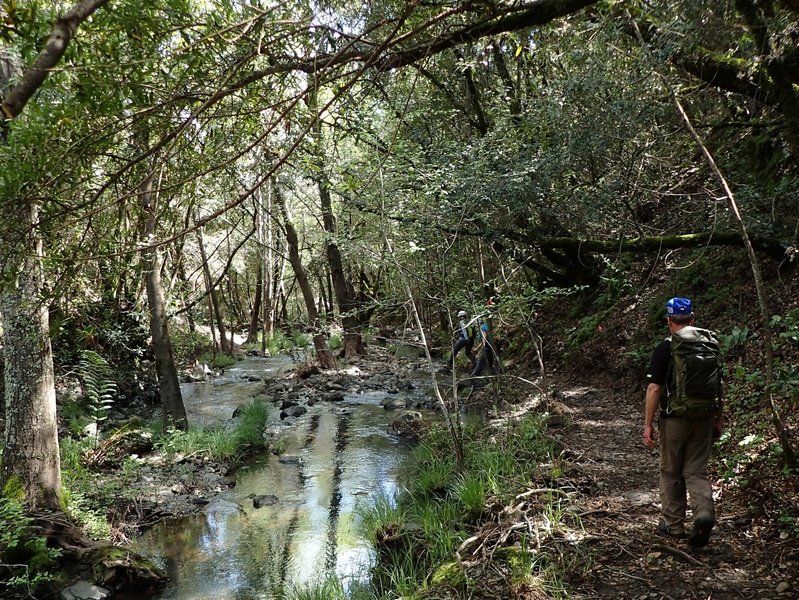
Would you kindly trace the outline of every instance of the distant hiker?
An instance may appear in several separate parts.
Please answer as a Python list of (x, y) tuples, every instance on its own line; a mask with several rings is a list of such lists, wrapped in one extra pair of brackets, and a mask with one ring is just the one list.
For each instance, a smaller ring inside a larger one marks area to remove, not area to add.
[(675, 296), (666, 302), (667, 322), (671, 335), (659, 344), (653, 353), (647, 376), (643, 441), (650, 449), (655, 446), (656, 433), (653, 429), (653, 421), (659, 408), (660, 452), (660, 496), (662, 517), (658, 526), (660, 533), (676, 538), (685, 538), (686, 492), (690, 498), (694, 530), (687, 536), (690, 546), (701, 547), (707, 545), (715, 520), (715, 511), (708, 471), (708, 462), (715, 433), (721, 432), (721, 364), (719, 348), (715, 333), (692, 326), (695, 319), (692, 300)]
[(462, 309), (457, 315), (459, 319), (458, 331), (455, 343), (453, 347), (452, 356), (453, 371), (455, 369), (456, 357), (459, 351), (463, 349), (471, 364), (473, 370), (475, 366), (475, 357), (472, 351), (476, 337), (476, 332), (472, 322), (467, 321), (468, 313)]
[(475, 367), (471, 374), (472, 377), (479, 376), (487, 366), (490, 373), (494, 374), (501, 371), (499, 361), (497, 344), (488, 324), (485, 323), (480, 326), (481, 351)]

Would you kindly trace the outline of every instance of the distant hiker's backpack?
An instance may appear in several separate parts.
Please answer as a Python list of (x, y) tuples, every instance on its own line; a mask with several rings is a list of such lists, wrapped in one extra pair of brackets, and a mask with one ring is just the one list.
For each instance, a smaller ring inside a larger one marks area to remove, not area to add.
[(670, 387), (665, 410), (668, 414), (690, 418), (700, 418), (708, 416), (716, 410), (721, 393), (721, 375), (722, 369), (720, 348), (715, 334), (708, 330), (687, 325), (671, 336), (671, 346)]

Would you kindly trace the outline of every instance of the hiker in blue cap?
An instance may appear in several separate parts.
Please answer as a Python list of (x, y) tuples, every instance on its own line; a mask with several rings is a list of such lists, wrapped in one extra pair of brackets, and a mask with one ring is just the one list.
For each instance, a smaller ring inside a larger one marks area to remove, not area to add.
[[(694, 327), (695, 317), (693, 303), (690, 298), (674, 297), (666, 302), (666, 319), (671, 335), (660, 343), (654, 351), (647, 374), (643, 439), (646, 447), (655, 448), (656, 434), (652, 424), (659, 411), (661, 519), (657, 528), (661, 534), (677, 539), (687, 538), (690, 546), (699, 547), (707, 545), (715, 520), (715, 510), (708, 473), (708, 463), (715, 433), (720, 433), (721, 397), (721, 365), (718, 341), (711, 331)], [(693, 519), (693, 529), (689, 535), (684, 525), (689, 496)]]

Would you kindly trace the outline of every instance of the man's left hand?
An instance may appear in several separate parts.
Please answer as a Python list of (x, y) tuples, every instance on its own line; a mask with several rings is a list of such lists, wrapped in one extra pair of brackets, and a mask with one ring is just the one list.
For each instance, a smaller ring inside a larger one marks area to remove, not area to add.
[(643, 432), (643, 439), (646, 446), (650, 448), (654, 448), (656, 444), (656, 435), (654, 429), (652, 425), (645, 425)]

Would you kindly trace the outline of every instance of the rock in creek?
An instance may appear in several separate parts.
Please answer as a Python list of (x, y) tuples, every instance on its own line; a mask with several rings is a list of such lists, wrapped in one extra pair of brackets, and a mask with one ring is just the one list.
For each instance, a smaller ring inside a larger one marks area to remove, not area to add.
[(393, 433), (399, 437), (413, 440), (417, 439), (423, 428), (423, 417), (421, 413), (416, 411), (406, 411), (391, 422), (389, 433)]
[(111, 595), (111, 591), (105, 588), (93, 585), (86, 581), (81, 580), (69, 587), (61, 591), (61, 598), (64, 600), (103, 600)]
[(400, 398), (390, 398), (386, 397), (381, 402), (382, 406), (387, 410), (396, 409), (403, 409), (407, 408), (407, 400)]
[(303, 406), (296, 405), (280, 411), (280, 418), (285, 419), (289, 417), (297, 417), (301, 416), (307, 412), (307, 409)]
[(278, 458), (280, 463), (287, 464), (301, 464), (304, 462), (300, 456), (292, 455), (283, 455)]
[(259, 509), (265, 506), (270, 506), (276, 504), (278, 500), (277, 496), (273, 495), (260, 495), (253, 498), (253, 508)]

